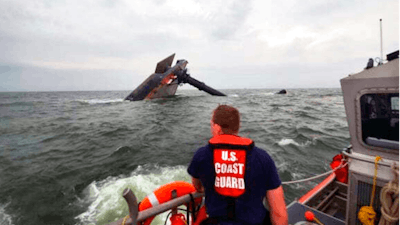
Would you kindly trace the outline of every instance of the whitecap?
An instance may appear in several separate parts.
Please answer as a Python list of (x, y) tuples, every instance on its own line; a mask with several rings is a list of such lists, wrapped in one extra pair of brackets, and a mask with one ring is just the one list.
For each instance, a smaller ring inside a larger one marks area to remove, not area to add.
[(289, 145), (292, 144), (298, 146), (299, 146), (301, 145), (292, 139), (281, 139), (278, 143), (278, 145), (283, 146)]
[(86, 100), (87, 103), (92, 104), (104, 104), (118, 102), (122, 102), (125, 100), (123, 99), (92, 99), (90, 100)]
[(290, 145), (290, 144), (301, 147), (305, 147), (310, 146), (310, 145), (315, 143), (316, 138), (313, 138), (313, 140), (307, 140), (307, 141), (303, 143), (299, 143), (292, 139), (281, 139), (278, 143), (278, 145), (283, 146)]
[(269, 92), (265, 93), (261, 93), (264, 95), (269, 96), (276, 94), (273, 92)]
[(119, 102), (123, 102), (125, 100), (123, 99), (94, 99), (86, 100), (82, 99), (78, 99), (73, 101), (78, 102), (84, 104), (91, 104), (89, 105), (98, 104), (107, 104)]
[[(124, 217), (128, 214), (128, 207), (122, 195), (124, 189), (129, 188), (133, 191), (139, 202), (154, 190), (160, 186), (173, 181), (180, 180), (190, 182), (190, 178), (186, 171), (186, 167), (183, 166), (167, 167), (162, 168), (157, 166), (139, 166), (130, 176), (110, 177), (106, 178), (105, 180), (92, 182), (83, 192), (84, 198), (80, 202), (80, 204), (89, 204), (86, 211), (76, 217), (82, 224), (100, 224), (112, 222)], [(154, 219), (152, 224), (163, 224), (166, 218), (168, 213), (164, 213)]]
[(11, 215), (10, 215), (5, 212), (5, 208), (11, 203), (6, 203), (8, 204), (2, 205), (0, 203), (0, 225), (10, 225), (14, 224), (12, 223), (12, 219)]
[(253, 93), (248, 95), (251, 96), (263, 96), (261, 95), (266, 96), (271, 96), (275, 94), (274, 92), (263, 92), (259, 93)]

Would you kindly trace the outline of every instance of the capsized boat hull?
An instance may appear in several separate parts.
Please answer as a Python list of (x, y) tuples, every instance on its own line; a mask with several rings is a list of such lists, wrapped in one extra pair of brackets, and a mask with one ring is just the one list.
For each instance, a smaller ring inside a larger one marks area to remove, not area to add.
[(187, 83), (195, 87), (212, 95), (217, 96), (224, 96), (226, 95), (208, 86), (202, 82), (197, 80), (190, 76), (187, 72), (186, 66), (189, 62), (185, 60), (178, 60), (176, 64), (172, 67), (171, 67), (175, 54), (174, 54), (159, 62), (156, 67), (155, 73), (151, 75), (144, 81), (133, 91), (124, 99), (126, 100), (135, 101), (148, 99), (163, 98), (169, 97), (175, 95), (179, 84), (183, 83)]
[(156, 67), (155, 73), (151, 75), (144, 81), (133, 91), (125, 98), (125, 100), (136, 101), (140, 100), (158, 98), (162, 98), (171, 96), (175, 95), (176, 91), (178, 87), (178, 81), (173, 72), (185, 69), (188, 61), (183, 61), (172, 68), (171, 67), (175, 54), (174, 54), (159, 62)]

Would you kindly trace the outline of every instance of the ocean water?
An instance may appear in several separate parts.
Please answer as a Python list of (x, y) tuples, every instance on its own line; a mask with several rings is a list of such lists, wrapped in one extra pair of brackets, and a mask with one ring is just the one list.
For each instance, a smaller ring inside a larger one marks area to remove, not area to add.
[[(282, 181), (291, 181), (310, 177), (328, 171), (332, 157), (349, 145), (350, 142), (341, 89), (289, 89), (287, 95), (275, 95), (276, 90), (241, 89), (237, 90), (222, 90), (228, 97), (214, 97), (197, 90), (178, 90), (177, 95), (170, 98), (133, 102), (123, 100), (131, 91), (67, 92), (48, 92), (0, 93), (0, 225), (35, 224), (106, 224), (128, 215), (128, 207), (121, 195), (124, 188), (131, 188), (139, 201), (159, 186), (174, 180), (191, 181), (186, 170), (195, 150), (205, 144), (211, 136), (210, 131), (211, 111), (220, 104), (229, 104), (238, 108), (241, 114), (240, 136), (252, 138), (258, 146), (266, 150), (274, 159)], [(317, 184), (317, 180), (298, 184), (284, 185), (286, 202), (289, 203)], [(163, 224), (166, 215), (156, 217), (153, 224)]]

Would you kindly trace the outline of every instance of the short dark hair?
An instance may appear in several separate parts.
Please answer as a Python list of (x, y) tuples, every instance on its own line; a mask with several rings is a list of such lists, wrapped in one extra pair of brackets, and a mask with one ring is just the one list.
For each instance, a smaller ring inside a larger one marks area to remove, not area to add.
[(222, 127), (222, 132), (225, 134), (234, 134), (238, 132), (240, 124), (240, 118), (239, 111), (235, 108), (231, 106), (227, 105), (220, 105), (214, 110), (212, 120), (215, 124), (217, 124)]

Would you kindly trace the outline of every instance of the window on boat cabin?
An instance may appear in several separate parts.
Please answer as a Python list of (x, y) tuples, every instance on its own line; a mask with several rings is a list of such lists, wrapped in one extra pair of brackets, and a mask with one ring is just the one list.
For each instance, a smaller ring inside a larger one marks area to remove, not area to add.
[(366, 94), (360, 97), (361, 114), (362, 136), (363, 142), (368, 145), (386, 148), (389, 149), (399, 149), (399, 93), (378, 93), (376, 94)]

